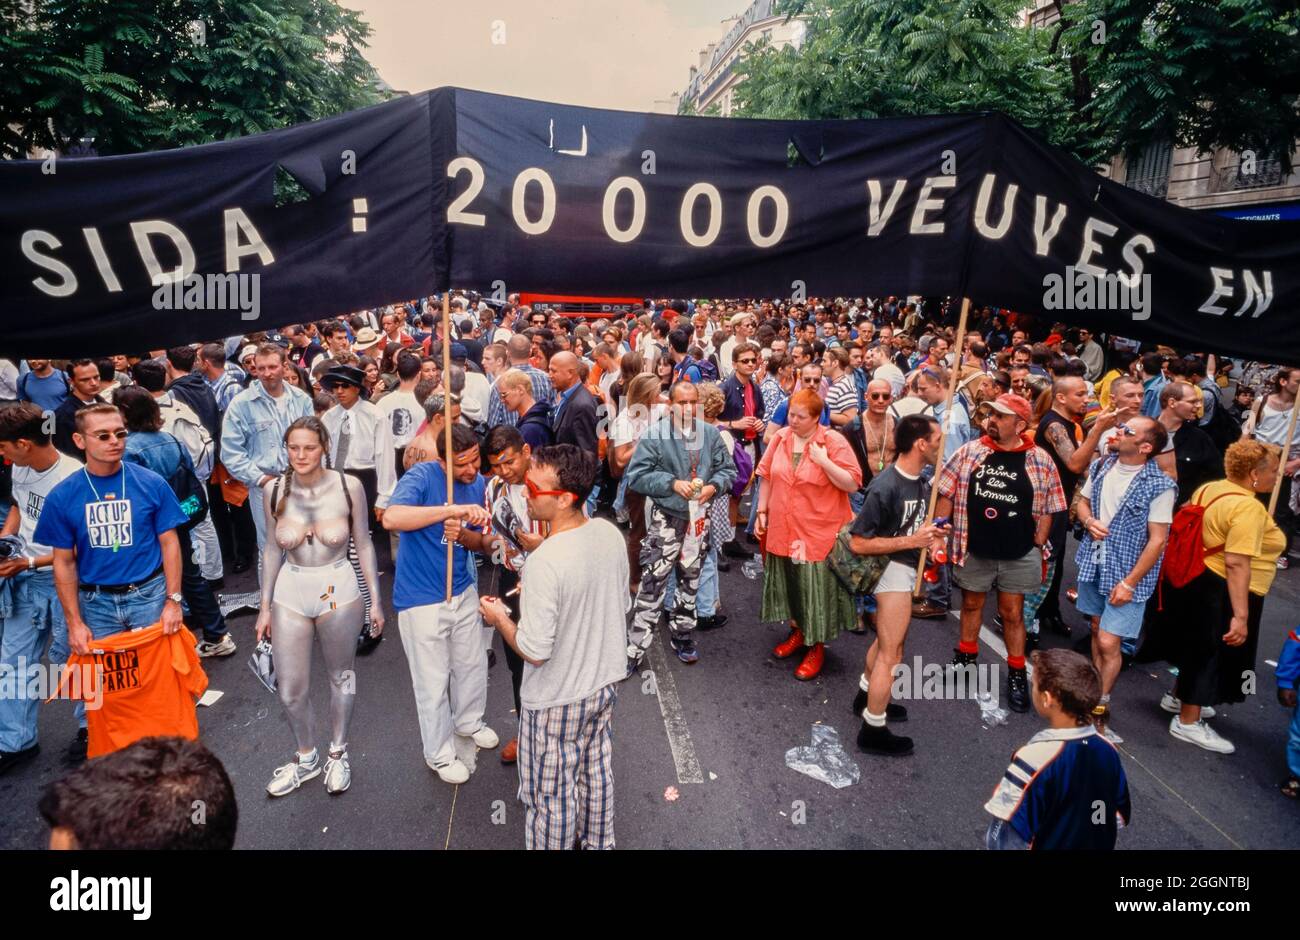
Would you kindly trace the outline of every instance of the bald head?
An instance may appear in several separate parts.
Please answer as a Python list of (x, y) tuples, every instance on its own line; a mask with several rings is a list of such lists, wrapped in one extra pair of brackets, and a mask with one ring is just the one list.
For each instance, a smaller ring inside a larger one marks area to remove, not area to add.
[(528, 362), (531, 352), (531, 340), (523, 334), (514, 334), (506, 343), (509, 359), (512, 364), (520, 364)]
[(1081, 421), (1087, 412), (1089, 395), (1087, 384), (1084, 379), (1077, 377), (1065, 377), (1055, 381), (1053, 385), (1053, 397), (1055, 410), (1067, 417), (1077, 421)]
[(579, 366), (577, 357), (572, 352), (562, 351), (554, 354), (551, 358), (549, 364), (549, 376), (554, 387), (558, 391), (562, 392), (566, 391), (578, 382)]

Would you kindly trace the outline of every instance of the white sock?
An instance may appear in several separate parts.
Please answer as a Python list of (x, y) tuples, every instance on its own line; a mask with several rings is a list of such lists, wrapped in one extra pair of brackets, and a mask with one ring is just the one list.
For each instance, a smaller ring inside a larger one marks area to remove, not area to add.
[(860, 676), (859, 685), (860, 690), (865, 692), (869, 691), (869, 681), (867, 675), (864, 673)]
[(881, 728), (886, 726), (886, 714), (875, 715), (869, 712), (869, 708), (863, 710), (863, 717), (866, 724), (872, 727)]

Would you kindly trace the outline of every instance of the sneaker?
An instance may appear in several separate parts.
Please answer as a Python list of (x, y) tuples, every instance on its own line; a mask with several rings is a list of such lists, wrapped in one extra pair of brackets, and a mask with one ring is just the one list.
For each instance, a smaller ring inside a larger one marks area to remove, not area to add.
[(670, 638), (670, 645), (680, 661), (686, 664), (692, 664), (698, 661), (699, 655), (692, 637), (688, 634), (679, 638), (675, 636)]
[(498, 746), (499, 742), (499, 738), (495, 731), (488, 726), (484, 725), (474, 732), (471, 736), (477, 746), (484, 749), (492, 749)]
[(857, 742), (858, 748), (866, 753), (888, 756), (903, 756), (913, 753), (913, 740), (909, 737), (895, 735), (887, 726), (878, 727), (869, 725), (864, 721), (859, 731)]
[(326, 761), (324, 769), (325, 787), (328, 793), (333, 794), (342, 793), (350, 787), (351, 777), (348, 754), (345, 749), (339, 756), (335, 757), (332, 750)]
[(1100, 732), (1107, 741), (1114, 745), (1122, 744), (1124, 739), (1111, 728), (1107, 725), (1100, 729)]
[(69, 763), (78, 763), (83, 762), (87, 759), (88, 743), (88, 728), (79, 728), (73, 740), (69, 745), (65, 753), (65, 760)]
[(627, 671), (624, 679), (630, 679), (639, 671), (645, 656), (644, 651), (639, 650), (635, 653), (628, 652), (627, 663)]
[[(1162, 698), (1160, 703), (1160, 707), (1167, 712), (1176, 715), (1180, 714), (1181, 708), (1181, 701), (1170, 692), (1166, 692)], [(1202, 706), (1200, 715), (1201, 719), (1209, 719), (1215, 717), (1216, 713), (1215, 709), (1210, 706)]]
[(203, 658), (224, 657), (234, 654), (238, 648), (230, 633), (227, 633), (216, 642), (203, 639), (196, 644), (196, 653), (198, 657)]
[(1229, 754), (1235, 752), (1235, 746), (1212, 729), (1203, 719), (1191, 725), (1184, 725), (1176, 715), (1170, 720), (1170, 735), (1216, 753)]
[(458, 759), (454, 759), (449, 762), (438, 765), (431, 765), (432, 768), (444, 782), (451, 784), (462, 784), (468, 781), (470, 776), (469, 770), (463, 762)]
[(1279, 570), (1288, 570), (1290, 566), (1290, 559), (1285, 555), (1281, 555), (1276, 562), (1276, 568)]
[(295, 760), (279, 767), (274, 772), (273, 777), (266, 789), (269, 795), (276, 797), (287, 795), (300, 787), (302, 783), (319, 775), (322, 771), (317, 751), (313, 748), (308, 761), (304, 761), (301, 755), (297, 755)]
[(24, 763), (36, 757), (39, 753), (39, 743), (33, 744), (16, 752), (0, 752), (0, 775), (7, 773)]
[(697, 617), (696, 622), (696, 630), (710, 630), (719, 628), (725, 625), (728, 619), (727, 615), (721, 614), (717, 614), (707, 617)]
[(1029, 682), (1026, 669), (1008, 669), (1008, 707), (1013, 711), (1020, 713), (1028, 712), (1030, 705), (1030, 693)]

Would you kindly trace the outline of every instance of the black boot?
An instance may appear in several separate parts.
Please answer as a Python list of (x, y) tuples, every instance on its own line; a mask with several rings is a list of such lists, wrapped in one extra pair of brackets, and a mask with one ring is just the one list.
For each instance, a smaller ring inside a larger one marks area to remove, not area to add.
[(958, 648), (954, 650), (954, 657), (949, 664), (954, 667), (963, 667), (977, 664), (978, 653), (965, 653)]
[(745, 559), (752, 557), (752, 552), (743, 546), (735, 538), (723, 544), (720, 552), (730, 558)]
[(710, 630), (719, 628), (725, 625), (728, 619), (726, 615), (722, 614), (717, 614), (707, 617), (696, 617), (696, 626), (697, 630)]
[[(887, 704), (886, 713), (887, 720), (899, 722), (908, 720), (908, 713), (905, 707), (892, 701)], [(861, 717), (867, 705), (868, 693), (864, 690), (859, 689), (853, 703), (853, 714)]]
[(1030, 689), (1026, 668), (1009, 669), (1008, 690), (1008, 705), (1011, 710), (1020, 713), (1028, 712), (1030, 705)]
[(887, 726), (876, 727), (868, 724), (864, 721), (860, 729), (857, 740), (858, 748), (867, 753), (889, 756), (902, 756), (913, 753), (913, 742), (911, 738), (893, 734)]

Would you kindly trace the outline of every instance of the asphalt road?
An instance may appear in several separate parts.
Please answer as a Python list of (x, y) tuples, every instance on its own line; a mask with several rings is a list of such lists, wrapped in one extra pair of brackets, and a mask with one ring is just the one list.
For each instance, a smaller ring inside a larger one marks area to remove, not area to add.
[[(987, 729), (975, 700), (911, 700), (909, 721), (896, 729), (915, 738), (916, 752), (905, 758), (868, 757), (853, 747), (860, 719), (849, 713), (869, 638), (846, 633), (830, 646), (821, 677), (803, 684), (792, 677), (799, 658), (777, 661), (769, 650), (786, 635), (781, 625), (757, 622), (760, 582), (745, 579), (738, 563), (721, 576), (727, 626), (699, 637), (700, 662), (687, 667), (670, 655), (661, 631), (650, 665), (656, 681), (643, 676), (623, 683), (615, 709), (616, 838), (620, 848), (979, 848), (989, 816), (981, 809), (1015, 749), (1043, 726), (1032, 712)], [(318, 778), (286, 798), (272, 800), (263, 791), (273, 769), (291, 756), (294, 743), (278, 700), (255, 680), (246, 664), (253, 645), (251, 612), (231, 618), (239, 653), (206, 664), (212, 687), (225, 693), (214, 706), (199, 709), (202, 739), (224, 763), (236, 786), (240, 812), (239, 848), (520, 848), (524, 841), (515, 767), (502, 766), (495, 752), (479, 751), (475, 775), (459, 788), (444, 784), (424, 765), (407, 666), (391, 611), (388, 637), (371, 656), (358, 660), (358, 697), (351, 737), (352, 788), (331, 798)], [(1266, 603), (1258, 660), (1259, 694), (1245, 704), (1223, 708), (1213, 725), (1238, 746), (1233, 756), (1216, 755), (1172, 738), (1158, 699), (1172, 681), (1167, 665), (1135, 666), (1122, 673), (1111, 704), (1132, 794), (1134, 824), (1119, 836), (1120, 849), (1292, 848), (1300, 843), (1300, 808), (1279, 794), (1289, 716), (1275, 701), (1272, 665), (1300, 609), (1299, 571), (1281, 573)], [(74, 730), (71, 705), (60, 701), (41, 708), (41, 756), (0, 780), (0, 848), (41, 848), (47, 835), (36, 809), (41, 789), (64, 772), (62, 753)], [(785, 767), (786, 750), (809, 744), (814, 724), (834, 727), (861, 772), (860, 782), (838, 790)], [(945, 663), (956, 641), (956, 620), (912, 622), (905, 662)], [(508, 741), (514, 721), (508, 674), (497, 637), (498, 663), (491, 673), (487, 722)], [(318, 660), (314, 688), (318, 717), (327, 714), (327, 686)], [(998, 652), (985, 641), (980, 661), (1004, 666)], [(231, 592), (253, 587), (248, 574), (227, 582)], [(1063, 601), (1078, 638), (1083, 619)], [(1046, 645), (1068, 645), (1066, 637), (1047, 636)]]

